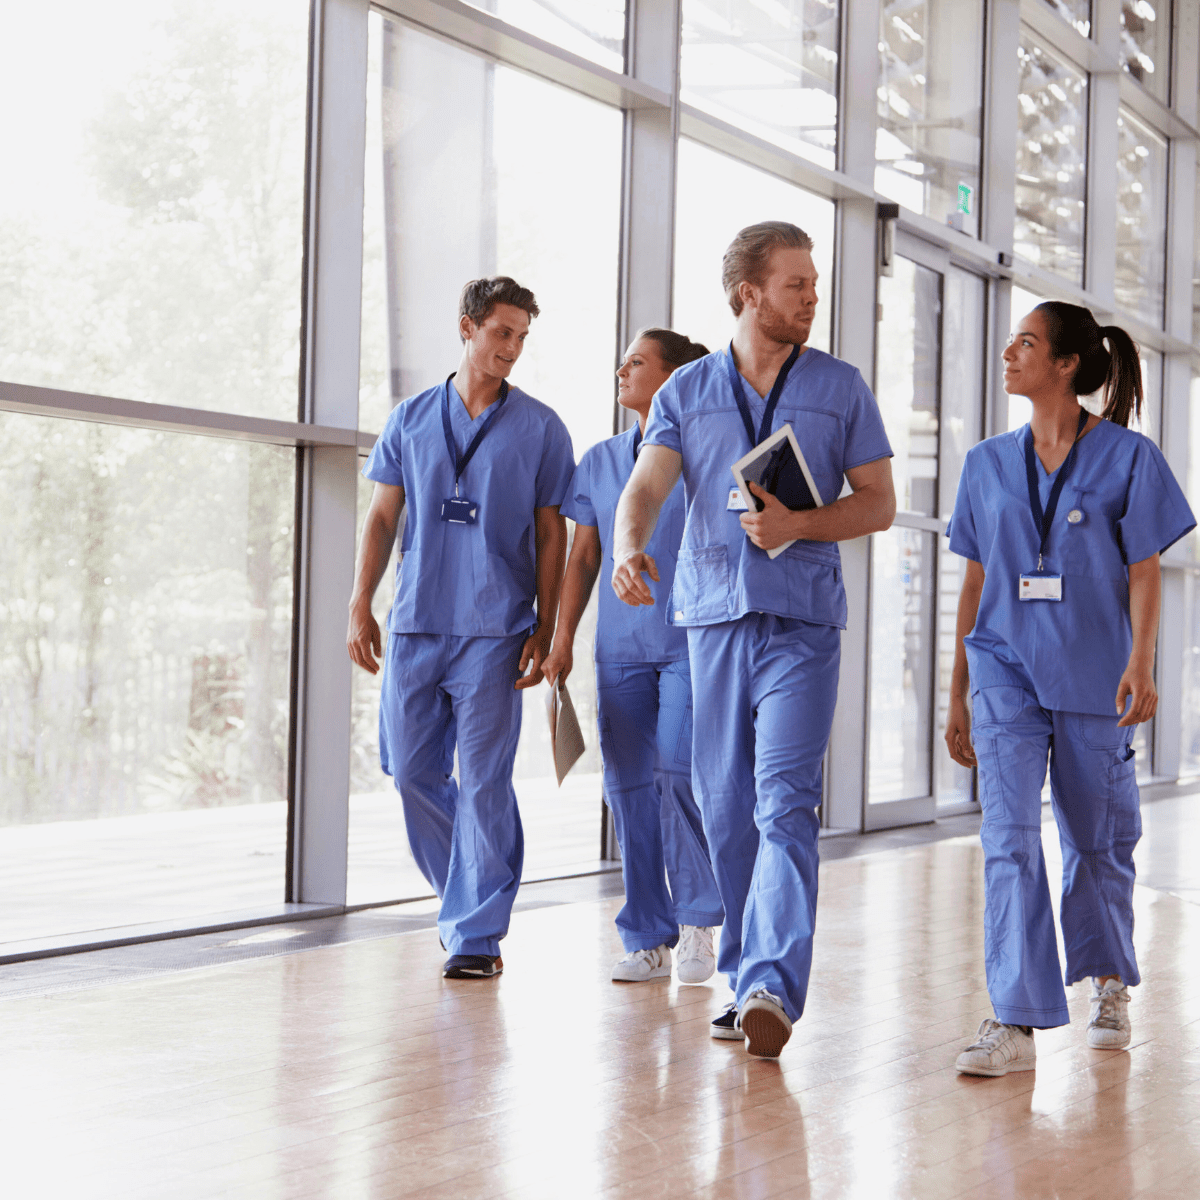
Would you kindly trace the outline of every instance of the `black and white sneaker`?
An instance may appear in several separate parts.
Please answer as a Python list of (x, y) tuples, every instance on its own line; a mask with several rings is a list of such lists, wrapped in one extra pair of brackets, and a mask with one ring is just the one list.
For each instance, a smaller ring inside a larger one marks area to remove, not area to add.
[(502, 972), (503, 966), (502, 958), (498, 956), (456, 954), (451, 956), (444, 964), (443, 973), (444, 978), (461, 979), (490, 978)]
[(745, 1036), (738, 1021), (738, 1010), (735, 1003), (728, 1003), (721, 1015), (713, 1020), (710, 1027), (711, 1035), (714, 1039), (743, 1041)]

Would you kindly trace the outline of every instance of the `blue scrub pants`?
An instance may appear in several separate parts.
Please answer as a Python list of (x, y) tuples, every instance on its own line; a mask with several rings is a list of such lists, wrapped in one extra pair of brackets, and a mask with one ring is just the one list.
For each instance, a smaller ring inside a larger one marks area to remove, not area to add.
[(818, 808), (822, 798), (822, 765), (834, 713), (840, 656), (840, 629), (753, 612), (737, 621), (688, 629), (694, 700), (693, 778), (725, 914), (718, 963), (741, 1005), (752, 991), (762, 986), (781, 998), (787, 1015), (794, 1021), (803, 1013), (811, 965), (818, 883)]
[(692, 692), (687, 660), (660, 664), (596, 662), (599, 735), (602, 753), (605, 798), (611, 811), (622, 856), (626, 901), (615, 921), (627, 953), (678, 942), (678, 925), (719, 926), (724, 919), (700, 816), (692, 791)]
[[(380, 704), (381, 768), (393, 778), (401, 797), (409, 842), (417, 865), (442, 902), (437, 925), (443, 945), (452, 954), (499, 955), (499, 940), (506, 935), (523, 863), (523, 831), (511, 778), (521, 725), (521, 693), (514, 689), (524, 637), (466, 637), (405, 633), (388, 636)], [(460, 786), (451, 775), (457, 742)]]
[(988, 989), (998, 1021), (1045, 1029), (1070, 1023), (1041, 841), (1041, 793), (1049, 760), (1053, 812), (1059, 829), (1063, 863), (1061, 922), (1066, 954), (1066, 985), (1091, 976), (1117, 975), (1129, 986), (1141, 982), (1132, 941), (1133, 924), (1134, 848), (1142, 833), (1130, 727), (1117, 728), (1117, 718), (1043, 709), (1032, 692), (1018, 686), (990, 686), (973, 693), (973, 742), (978, 762), (983, 817), (981, 839), (985, 856), (985, 955)]

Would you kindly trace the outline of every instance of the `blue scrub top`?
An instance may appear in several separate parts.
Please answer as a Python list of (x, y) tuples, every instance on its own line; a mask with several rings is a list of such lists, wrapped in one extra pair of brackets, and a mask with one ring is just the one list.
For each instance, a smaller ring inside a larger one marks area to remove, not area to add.
[[(753, 611), (845, 628), (847, 609), (837, 543), (798, 541), (773, 560), (751, 542), (740, 525), (740, 513), (726, 507), (735, 482), (730, 467), (751, 449), (727, 373), (727, 348), (677, 369), (655, 395), (643, 444), (664, 446), (681, 453), (686, 522), (667, 617), (677, 626), (702, 626), (735, 620)], [(840, 496), (846, 470), (892, 455), (876, 401), (855, 367), (810, 347), (797, 360), (787, 378), (773, 422), (773, 431), (790, 422), (824, 504)], [(747, 383), (744, 388), (757, 428), (766, 404)]]
[(578, 524), (598, 528), (602, 555), (594, 655), (595, 662), (661, 663), (682, 661), (688, 658), (687, 634), (666, 623), (667, 604), (684, 524), (683, 486), (677, 484), (664, 504), (646, 552), (654, 558), (661, 580), (654, 588), (655, 602), (653, 609), (629, 606), (617, 598), (612, 588), (614, 520), (619, 497), (633, 470), (637, 427), (592, 446), (582, 457), (560, 511)]
[[(1025, 428), (985, 440), (967, 452), (948, 536), (951, 551), (982, 564), (986, 577), (975, 627), (965, 639), (972, 688), (1012, 684), (1034, 691), (1045, 709), (1112, 716), (1115, 694), (1132, 649), (1127, 567), (1166, 549), (1197, 525), (1190, 508), (1160, 450), (1145, 436), (1103, 419), (1078, 442), (1075, 464), (1060, 496), (1043, 564), (1043, 573), (1063, 576), (1062, 601), (1019, 601), (1018, 577), (1036, 572), (1039, 540), (1029, 501), (1024, 452)], [(1038, 461), (1037, 469), (1043, 508), (1058, 471), (1048, 474)], [(1067, 521), (1072, 510), (1083, 514), (1078, 524)]]
[[(476, 525), (451, 524), (441, 520), (442, 501), (455, 495), (454, 467), (449, 457), (441, 417), (443, 384), (402, 401), (391, 413), (362, 472), (368, 480), (404, 487), (407, 512), (396, 579), (395, 597), (386, 627), (391, 632), (503, 637), (527, 632), (536, 625), (535, 509), (561, 505), (575, 466), (570, 438), (564, 423), (553, 410), (513, 386), (460, 480), (459, 495), (480, 505)], [(473, 422), (452, 383), (449, 406), (453, 436), (461, 456), (492, 409), (491, 405)]]

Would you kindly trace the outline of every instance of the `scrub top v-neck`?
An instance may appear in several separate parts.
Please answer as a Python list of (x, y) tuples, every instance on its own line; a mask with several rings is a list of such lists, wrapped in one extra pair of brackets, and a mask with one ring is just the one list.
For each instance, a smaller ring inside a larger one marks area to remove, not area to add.
[[(1108, 716), (1132, 647), (1127, 567), (1165, 550), (1196, 526), (1188, 503), (1158, 448), (1145, 436), (1104, 419), (1079, 439), (1074, 467), (1063, 488), (1044, 554), (1044, 572), (1062, 577), (1062, 601), (1019, 601), (1018, 578), (1037, 563), (1040, 538), (1031, 510), (1024, 454), (1025, 428), (985, 440), (967, 452), (948, 535), (952, 552), (981, 563), (986, 576), (975, 626), (964, 640), (972, 688), (1011, 685), (1032, 690), (1043, 708)], [(1038, 460), (1037, 483), (1043, 506), (1061, 469), (1047, 473)]]
[(649, 584), (654, 595), (654, 607), (626, 605), (612, 591), (614, 517), (621, 493), (632, 472), (641, 431), (637, 426), (593, 446), (582, 456), (567, 496), (559, 511), (580, 525), (597, 527), (602, 547), (601, 573), (597, 583), (597, 615), (594, 656), (596, 662), (658, 663), (685, 661), (688, 656), (687, 633), (668, 624), (666, 617), (683, 527), (684, 500), (682, 483), (676, 485), (664, 504), (646, 551), (655, 560), (660, 582)]
[[(448, 453), (442, 419), (443, 383), (402, 401), (391, 413), (362, 472), (367, 479), (405, 488), (406, 517), (396, 578), (396, 594), (388, 621), (389, 632), (504, 637), (527, 632), (536, 624), (535, 509), (560, 505), (565, 497), (575, 466), (569, 434), (559, 415), (514, 385), (459, 481), (460, 492), (479, 504), (477, 524), (458, 524), (442, 520), (442, 503), (455, 494), (455, 466)], [(452, 434), (460, 457), (496, 406), (490, 406), (473, 421), (452, 383), (448, 409)]]

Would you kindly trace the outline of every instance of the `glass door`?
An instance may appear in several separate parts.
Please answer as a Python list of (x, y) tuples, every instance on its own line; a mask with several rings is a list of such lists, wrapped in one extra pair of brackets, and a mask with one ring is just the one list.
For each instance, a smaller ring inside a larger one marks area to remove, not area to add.
[(983, 406), (984, 280), (950, 264), (947, 253), (904, 237), (891, 275), (879, 280), (876, 393), (895, 456), (892, 464), (899, 508), (893, 528), (872, 537), (870, 572), (870, 634), (867, 739), (868, 764), (864, 828), (874, 829), (933, 820), (938, 811), (973, 803), (973, 778), (951, 761), (942, 742), (953, 660), (955, 619), (962, 563), (944, 547), (942, 535), (952, 509), (963, 456), (979, 436)]

